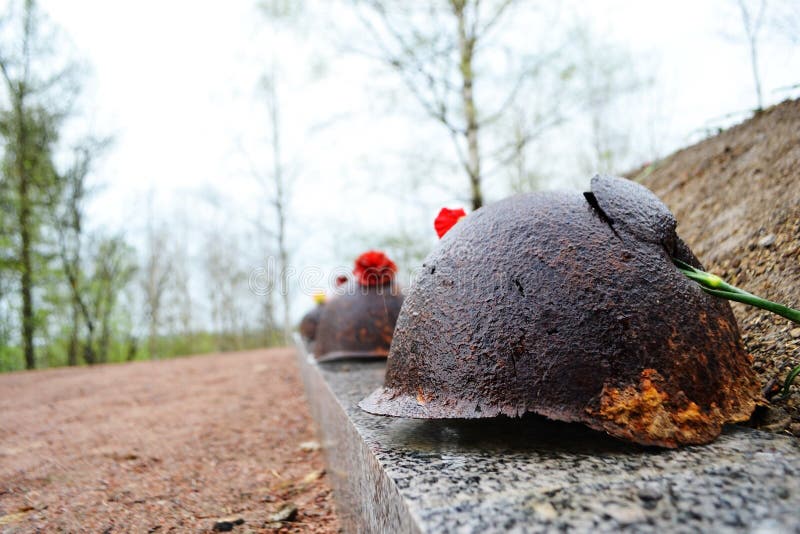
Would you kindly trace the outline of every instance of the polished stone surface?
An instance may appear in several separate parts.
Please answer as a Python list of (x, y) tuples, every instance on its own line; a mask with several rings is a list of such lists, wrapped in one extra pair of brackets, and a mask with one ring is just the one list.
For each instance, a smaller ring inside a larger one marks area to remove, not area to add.
[(730, 427), (711, 445), (672, 450), (647, 448), (626, 444), (578, 425), (552, 422), (536, 416), (514, 419), (430, 421), (389, 418), (367, 414), (357, 407), (358, 402), (382, 383), (385, 363), (342, 362), (317, 365), (300, 348), (298, 356), (313, 414), (320, 428), (342, 523), (347, 532), (533, 532), (568, 531), (701, 532), (800, 532), (800, 440), (737, 427)]

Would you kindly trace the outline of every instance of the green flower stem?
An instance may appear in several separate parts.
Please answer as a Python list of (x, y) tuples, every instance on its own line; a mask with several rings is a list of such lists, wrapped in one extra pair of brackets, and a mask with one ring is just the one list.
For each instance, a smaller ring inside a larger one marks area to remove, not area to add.
[(778, 399), (784, 399), (788, 397), (789, 393), (789, 389), (795, 379), (800, 373), (800, 365), (797, 365), (790, 371), (785, 380), (782, 388), (779, 395), (778, 394)]
[[(800, 311), (756, 296), (729, 284), (717, 276), (698, 269), (673, 257), (673, 261), (680, 271), (689, 278), (698, 283), (704, 291), (714, 296), (744, 303), (764, 309), (800, 324)], [(786, 398), (789, 393), (789, 389), (792, 383), (800, 374), (800, 364), (790, 371), (780, 392), (779, 398)]]
[(800, 324), (800, 311), (762, 298), (740, 289), (725, 282), (717, 276), (695, 268), (675, 258), (674, 261), (682, 273), (699, 284), (703, 290), (712, 295), (723, 298), (740, 302), (765, 309)]
[(746, 293), (738, 293), (716, 290), (703, 287), (704, 291), (712, 295), (723, 298), (740, 302), (765, 309), (795, 322), (800, 323), (800, 310), (793, 309), (783, 305)]

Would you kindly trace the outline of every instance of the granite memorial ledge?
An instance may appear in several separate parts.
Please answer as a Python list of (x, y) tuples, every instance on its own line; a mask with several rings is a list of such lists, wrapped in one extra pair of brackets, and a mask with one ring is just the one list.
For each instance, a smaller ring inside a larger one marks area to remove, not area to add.
[(371, 415), (360, 410), (356, 403), (383, 383), (385, 362), (342, 361), (318, 364), (299, 341), (298, 360), (312, 414), (317, 424), (342, 525), (346, 532), (549, 532), (553, 531), (712, 532), (748, 532), (771, 533), (800, 532), (800, 443), (797, 439), (735, 426), (728, 427), (713, 444), (673, 450), (656, 449), (627, 444), (576, 424), (563, 424), (540, 418), (442, 421), (398, 419)]

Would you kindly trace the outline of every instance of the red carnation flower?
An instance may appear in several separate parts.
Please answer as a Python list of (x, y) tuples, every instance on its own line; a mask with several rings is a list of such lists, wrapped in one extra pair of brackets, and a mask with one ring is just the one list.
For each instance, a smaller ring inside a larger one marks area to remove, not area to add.
[(434, 227), (440, 239), (462, 218), (466, 216), (465, 210), (461, 208), (456, 209), (442, 208), (434, 222)]
[(348, 277), (345, 275), (338, 275), (335, 280), (335, 284), (337, 287), (343, 285), (348, 282)]
[(358, 283), (364, 286), (382, 286), (391, 282), (397, 270), (395, 263), (390, 260), (383, 252), (372, 250), (362, 254), (356, 259), (353, 273)]

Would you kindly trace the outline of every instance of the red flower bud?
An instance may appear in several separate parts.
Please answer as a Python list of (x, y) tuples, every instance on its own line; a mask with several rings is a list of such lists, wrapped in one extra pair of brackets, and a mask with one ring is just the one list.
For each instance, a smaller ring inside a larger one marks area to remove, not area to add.
[(372, 250), (362, 254), (356, 259), (353, 273), (358, 283), (364, 286), (382, 286), (391, 282), (397, 270), (395, 263), (390, 260), (383, 252)]
[(442, 208), (434, 222), (434, 227), (440, 239), (462, 218), (466, 216), (466, 212), (462, 208), (454, 209)]

